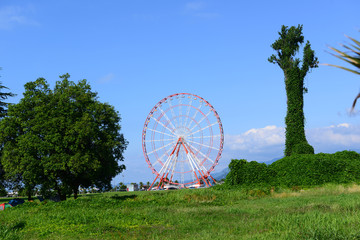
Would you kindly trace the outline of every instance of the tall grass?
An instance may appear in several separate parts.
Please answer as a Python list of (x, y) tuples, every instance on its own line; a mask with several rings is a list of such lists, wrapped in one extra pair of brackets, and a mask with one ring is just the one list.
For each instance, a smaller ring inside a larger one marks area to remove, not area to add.
[(57, 203), (53, 202), (42, 203), (38, 202), (29, 202), (6, 211), (0, 212), (0, 239), (211, 239), (360, 239), (360, 185), (327, 185), (326, 186), (304, 190), (300, 189), (278, 189), (267, 191), (256, 189), (252, 192), (248, 189), (224, 189), (218, 188), (187, 190), (126, 193), (110, 193), (82, 196), (76, 200), (70, 199), (66, 201)]

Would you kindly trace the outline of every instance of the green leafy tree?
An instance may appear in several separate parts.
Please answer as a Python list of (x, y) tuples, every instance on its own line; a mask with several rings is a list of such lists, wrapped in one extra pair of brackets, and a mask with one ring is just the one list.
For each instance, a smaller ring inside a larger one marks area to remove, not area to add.
[[(286, 130), (285, 156), (290, 156), (291, 154), (314, 153), (313, 147), (309, 145), (306, 139), (304, 127), (305, 127), (305, 119), (303, 109), (304, 102), (303, 98), (303, 94), (307, 92), (307, 88), (304, 87), (304, 79), (307, 73), (313, 68), (318, 67), (318, 60), (308, 41), (307, 42), (303, 50), (303, 59), (295, 58), (295, 56), (298, 52), (301, 44), (304, 42), (304, 38), (302, 34), (303, 25), (298, 25), (298, 27), (291, 27), (283, 26), (279, 34), (279, 39), (274, 42), (271, 46), (277, 53), (272, 55), (268, 60), (270, 62), (278, 65), (283, 70), (285, 78), (285, 85), (287, 97), (287, 114), (285, 118)], [(299, 66), (302, 61), (302, 67)]]
[(60, 76), (61, 81), (56, 82), (55, 90), (50, 90), (45, 79), (39, 78), (34, 82), (30, 82), (25, 85), (24, 97), (20, 102), (9, 107), (8, 115), (0, 124), (1, 141), (4, 145), (2, 160), (6, 172), (13, 177), (20, 175), (25, 185), (30, 189), (39, 184), (55, 190), (63, 201), (72, 192), (77, 199), (79, 187), (87, 188), (94, 185), (102, 191), (111, 189), (111, 179), (126, 168), (118, 162), (123, 160), (123, 153), (128, 143), (120, 132), (120, 116), (110, 104), (98, 102), (97, 93), (91, 91), (91, 86), (83, 79), (76, 84), (69, 80), (69, 74)]
[[(9, 89), (6, 87), (0, 82), (0, 118), (2, 118), (6, 115), (7, 111), (8, 103), (4, 102), (4, 100), (8, 99), (9, 97), (13, 97), (16, 95), (10, 92), (3, 92)], [(0, 69), (1, 71), (1, 67)]]
[[(8, 103), (4, 101), (6, 100), (10, 97), (14, 97), (16, 95), (12, 93), (7, 91), (5, 91), (9, 89), (6, 87), (0, 82), (0, 119), (1, 119), (6, 116), (8, 104)], [(0, 194), (2, 197), (5, 193), (6, 196), (5, 183), (5, 173), (1, 164), (0, 165)], [(1, 150), (2, 146), (0, 146), (0, 153), (1, 155)], [(1, 71), (1, 67), (0, 69)]]
[[(342, 51), (336, 48), (331, 47), (329, 48), (335, 52), (335, 54), (331, 54), (334, 56), (350, 64), (357, 69), (354, 69), (356, 70), (337, 65), (329, 64), (324, 64), (327, 65), (332, 66), (360, 75), (360, 42), (355, 39), (348, 36), (345, 36), (353, 42), (347, 45), (343, 44), (341, 46), (346, 49), (344, 50), (346, 51)], [(356, 97), (353, 102), (352, 109), (353, 110), (356, 105), (357, 99), (360, 98), (360, 92)]]

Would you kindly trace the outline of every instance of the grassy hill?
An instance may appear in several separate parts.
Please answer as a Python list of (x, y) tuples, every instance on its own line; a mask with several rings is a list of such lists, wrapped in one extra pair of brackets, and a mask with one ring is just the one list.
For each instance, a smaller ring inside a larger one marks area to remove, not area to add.
[(266, 194), (260, 191), (246, 191), (239, 189), (219, 189), (215, 188), (190, 190), (95, 194), (82, 196), (76, 200), (71, 199), (61, 202), (34, 203), (29, 202), (5, 211), (0, 211), (0, 239), (356, 239), (360, 238), (360, 185), (328, 185), (327, 186), (298, 191), (280, 190)]

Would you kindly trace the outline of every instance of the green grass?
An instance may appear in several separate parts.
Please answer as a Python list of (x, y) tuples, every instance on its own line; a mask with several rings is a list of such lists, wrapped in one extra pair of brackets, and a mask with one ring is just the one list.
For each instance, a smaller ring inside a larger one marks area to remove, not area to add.
[(327, 185), (327, 186), (298, 191), (284, 190), (279, 190), (266, 195), (260, 190), (248, 191), (237, 189), (199, 189), (191, 190), (120, 193), (110, 193), (82, 196), (76, 200), (70, 199), (66, 201), (57, 203), (49, 201), (47, 203), (29, 202), (5, 211), (0, 211), (0, 239), (331, 239), (360, 239), (360, 186), (354, 185)]

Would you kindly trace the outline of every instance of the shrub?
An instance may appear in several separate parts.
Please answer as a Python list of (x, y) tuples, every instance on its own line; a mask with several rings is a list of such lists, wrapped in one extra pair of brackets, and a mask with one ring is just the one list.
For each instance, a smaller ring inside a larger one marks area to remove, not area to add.
[(292, 150), (292, 154), (314, 154), (314, 149), (311, 145), (306, 142), (303, 142), (299, 143), (295, 145), (294, 146)]
[(232, 185), (244, 184), (249, 185), (249, 184), (262, 185), (271, 183), (273, 177), (274, 177), (275, 173), (270, 169), (268, 167), (265, 163), (259, 163), (255, 161), (248, 162), (243, 159), (239, 160), (235, 159), (232, 159), (229, 165), (230, 171), (226, 178), (225, 183)]
[(322, 153), (316, 154), (306, 154), (294, 155), (287, 157), (285, 157), (271, 164), (269, 168), (276, 172), (276, 177), (274, 180), (274, 185), (284, 185), (289, 187), (298, 186), (309, 186), (320, 185), (326, 183), (341, 183), (360, 182), (360, 154), (349, 151), (345, 151), (341, 152), (338, 152), (334, 154), (326, 154)]
[(243, 159), (239, 160), (235, 159), (231, 160), (229, 167), (230, 171), (226, 178), (225, 183), (228, 185), (239, 185), (248, 188), (250, 187), (255, 188), (261, 186), (276, 186), (294, 187), (298, 188), (310, 186), (321, 185), (327, 183), (352, 183), (350, 182), (360, 183), (360, 154), (352, 151), (344, 151), (331, 154), (320, 153), (318, 154), (304, 154), (306, 147), (309, 151), (309, 148), (304, 145), (299, 147), (299, 153), (285, 157), (269, 165), (252, 161), (248, 162)]

